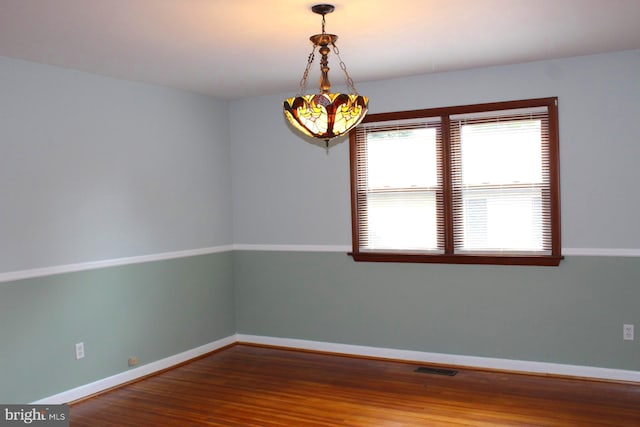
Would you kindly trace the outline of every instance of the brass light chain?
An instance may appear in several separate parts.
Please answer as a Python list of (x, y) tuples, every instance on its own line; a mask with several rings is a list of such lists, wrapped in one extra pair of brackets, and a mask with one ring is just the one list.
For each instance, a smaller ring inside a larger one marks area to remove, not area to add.
[[(337, 45), (331, 41), (331, 45), (335, 54), (338, 58), (340, 67), (344, 73), (346, 84), (352, 94), (359, 95), (355, 87), (354, 83), (347, 70), (346, 65), (342, 59)], [(303, 96), (304, 93), (307, 86), (308, 75), (315, 58), (315, 52), (319, 45), (314, 44), (312, 51), (309, 55), (307, 65), (304, 71), (303, 76), (300, 81), (300, 87), (297, 96)], [(322, 34), (325, 35), (325, 15), (323, 12), (322, 17)], [(317, 35), (313, 37), (319, 37)]]
[[(308, 57), (308, 62), (300, 82), (300, 86), (299, 91), (297, 95), (298, 97), (303, 95), (305, 91), (307, 84), (308, 75), (315, 58), (315, 51), (318, 46), (314, 44), (312, 51)], [(325, 14), (322, 14), (322, 33), (325, 34)]]
[(339, 50), (336, 44), (332, 43), (333, 48), (334, 52), (338, 58), (340, 67), (343, 71), (345, 75), (345, 81), (349, 89), (352, 94), (359, 95), (354, 85), (354, 83), (348, 72), (345, 64), (340, 56)]
[(317, 47), (317, 46), (314, 45), (312, 51), (309, 55), (308, 58), (308, 62), (302, 77), (300, 81), (300, 87), (297, 96), (301, 96), (303, 95), (307, 85), (307, 81), (309, 72), (312, 64), (314, 62), (315, 56), (315, 51)]

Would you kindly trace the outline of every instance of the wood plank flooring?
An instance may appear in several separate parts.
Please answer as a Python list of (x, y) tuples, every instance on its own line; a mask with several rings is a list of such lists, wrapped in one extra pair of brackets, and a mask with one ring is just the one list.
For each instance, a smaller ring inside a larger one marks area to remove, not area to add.
[(72, 405), (70, 427), (130, 426), (134, 427), (165, 426), (438, 426), (640, 426), (640, 385), (533, 376), (462, 369), (454, 377), (413, 372), (419, 365), (241, 345), (234, 346), (161, 374)]

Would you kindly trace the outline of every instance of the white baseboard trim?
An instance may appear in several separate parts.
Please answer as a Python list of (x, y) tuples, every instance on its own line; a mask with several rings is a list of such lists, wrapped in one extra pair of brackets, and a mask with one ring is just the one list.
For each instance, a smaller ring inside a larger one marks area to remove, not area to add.
[(196, 348), (81, 386), (33, 402), (30, 404), (62, 404), (75, 401), (163, 370), (235, 343), (243, 343), (276, 346), (296, 350), (309, 350), (340, 354), (415, 362), (474, 368), (492, 369), (533, 374), (548, 374), (597, 379), (634, 382), (640, 383), (640, 371), (633, 371), (583, 366), (492, 358), (435, 353), (324, 342), (242, 334), (235, 334)]
[(490, 369), (518, 372), (530, 374), (548, 374), (595, 379), (636, 382), (640, 382), (640, 371), (634, 371), (584, 366), (493, 358), (446, 354), (384, 348), (293, 339), (241, 334), (237, 334), (237, 340), (241, 343), (247, 343), (326, 352), (415, 362), (422, 363), (430, 363), (453, 366)]
[(190, 350), (123, 372), (115, 375), (50, 396), (31, 403), (34, 404), (61, 404), (71, 402), (129, 382), (154, 373), (163, 370), (237, 342), (238, 340), (236, 335), (232, 335)]

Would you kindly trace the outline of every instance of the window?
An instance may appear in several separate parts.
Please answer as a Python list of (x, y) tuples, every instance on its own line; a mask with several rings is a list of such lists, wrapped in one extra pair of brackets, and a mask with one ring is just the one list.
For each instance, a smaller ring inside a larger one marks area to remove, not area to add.
[(422, 262), (536, 265), (558, 265), (561, 260), (557, 98), (527, 100), (368, 115), (350, 134), (353, 246), (352, 257), (358, 261)]

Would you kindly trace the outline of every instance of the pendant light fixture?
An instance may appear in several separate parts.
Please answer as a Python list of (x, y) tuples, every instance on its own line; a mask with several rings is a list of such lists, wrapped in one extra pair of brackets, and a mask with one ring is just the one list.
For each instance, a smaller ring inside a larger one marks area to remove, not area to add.
[[(317, 4), (310, 9), (315, 13), (322, 15), (322, 33), (310, 36), (313, 48), (309, 56), (307, 65), (300, 83), (300, 88), (296, 97), (289, 98), (284, 101), (284, 115), (297, 130), (308, 136), (324, 140), (327, 148), (331, 139), (345, 134), (360, 123), (368, 111), (368, 98), (358, 94), (351, 78), (346, 70), (346, 66), (340, 57), (339, 51), (335, 43), (339, 36), (325, 33), (325, 15), (334, 11), (335, 7), (329, 4)], [(340, 67), (344, 73), (350, 94), (330, 93), (331, 86), (328, 75), (329, 70), (328, 61), (331, 46), (339, 61)], [(316, 48), (321, 55), (320, 68), (321, 72), (319, 94), (302, 95), (306, 88), (308, 74), (315, 57)]]

